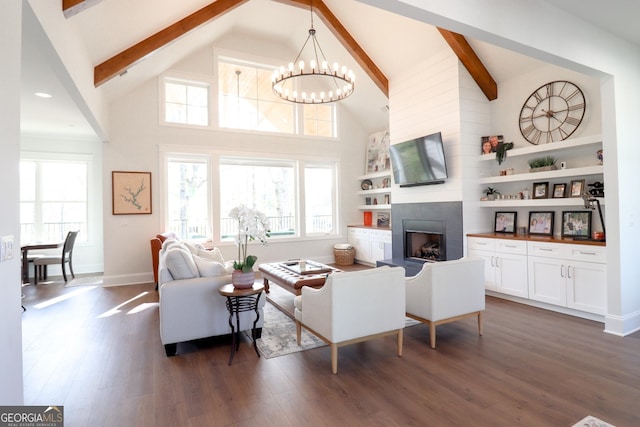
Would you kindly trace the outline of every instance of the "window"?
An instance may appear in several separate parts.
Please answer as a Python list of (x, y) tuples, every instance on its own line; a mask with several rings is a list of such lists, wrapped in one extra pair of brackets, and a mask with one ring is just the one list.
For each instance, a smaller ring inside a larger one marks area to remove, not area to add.
[(336, 199), (334, 190), (335, 186), (335, 168), (334, 164), (307, 164), (304, 171), (306, 230), (307, 234), (328, 234), (336, 231), (334, 227), (336, 215), (334, 210), (335, 206), (334, 200)]
[(198, 158), (191, 159), (187, 158), (170, 158), (167, 165), (167, 205), (169, 229), (177, 234), (179, 238), (184, 240), (205, 238), (210, 236), (209, 227), (210, 220), (208, 193), (208, 163), (206, 159)]
[(270, 224), (271, 236), (289, 236), (298, 235), (296, 209), (296, 170), (294, 161), (269, 160), (238, 158), (220, 158), (220, 201), (221, 213), (220, 224), (221, 238), (229, 238), (236, 235), (238, 225), (228, 217), (228, 213), (235, 207), (242, 204), (256, 208), (261, 211), (268, 217)]
[(272, 238), (304, 238), (336, 235), (338, 231), (337, 207), (337, 162), (316, 160), (312, 161), (233, 155), (222, 155), (212, 152), (186, 155), (168, 152), (164, 154), (166, 182), (165, 212), (167, 230), (176, 232), (181, 238), (187, 240), (204, 238), (215, 239), (216, 243), (233, 240), (237, 233), (237, 223), (229, 217), (230, 210), (241, 204), (256, 208), (263, 212), (269, 219)]
[(219, 56), (217, 61), (218, 79), (218, 110), (220, 127), (266, 132), (275, 132), (318, 137), (337, 138), (336, 109), (334, 104), (297, 104), (282, 100), (273, 94), (271, 80), (273, 71), (278, 65), (267, 66), (239, 58)]
[(274, 69), (225, 61), (220, 60), (218, 64), (219, 114), (219, 123), (221, 127), (269, 132), (294, 133), (295, 117), (294, 104), (280, 100), (273, 94), (271, 83), (271, 75)]
[(37, 241), (63, 241), (68, 231), (79, 230), (78, 241), (87, 241), (88, 193), (88, 175), (89, 161), (23, 159), (20, 163), (20, 202), (21, 244)]
[(304, 116), (303, 127), (304, 135), (310, 136), (333, 137), (336, 135), (335, 126), (335, 107), (331, 104), (307, 105), (303, 105)]
[(165, 103), (164, 114), (164, 120), (169, 123), (173, 123), (202, 126), (208, 126), (209, 122), (209, 86), (204, 83), (189, 82), (172, 79), (164, 79), (164, 86)]

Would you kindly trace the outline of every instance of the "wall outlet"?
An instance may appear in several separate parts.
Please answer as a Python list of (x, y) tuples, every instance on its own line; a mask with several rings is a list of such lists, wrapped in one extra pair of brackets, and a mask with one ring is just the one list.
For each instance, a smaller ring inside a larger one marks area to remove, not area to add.
[(11, 235), (9, 236), (2, 236), (0, 243), (0, 262), (4, 262), (13, 258), (13, 236)]

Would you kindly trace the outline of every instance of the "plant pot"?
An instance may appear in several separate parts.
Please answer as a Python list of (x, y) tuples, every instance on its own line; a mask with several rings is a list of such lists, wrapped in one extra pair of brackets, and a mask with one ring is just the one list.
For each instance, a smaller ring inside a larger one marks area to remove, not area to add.
[(535, 172), (548, 171), (557, 170), (559, 166), (555, 165), (551, 165), (549, 166), (544, 166), (540, 167), (532, 168), (529, 169), (529, 172)]
[(242, 289), (247, 289), (252, 287), (254, 283), (255, 279), (255, 271), (246, 272), (246, 273), (241, 270), (234, 270), (232, 273), (232, 283), (235, 288)]

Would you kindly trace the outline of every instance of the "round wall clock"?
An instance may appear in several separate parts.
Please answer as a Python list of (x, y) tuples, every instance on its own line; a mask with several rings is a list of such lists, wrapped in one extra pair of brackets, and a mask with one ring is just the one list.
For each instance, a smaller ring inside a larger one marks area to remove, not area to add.
[(586, 108), (586, 101), (582, 90), (576, 85), (567, 81), (552, 81), (535, 90), (525, 102), (520, 112), (519, 123), (521, 133), (528, 142), (535, 145), (564, 140), (571, 136), (580, 125), (584, 116)]

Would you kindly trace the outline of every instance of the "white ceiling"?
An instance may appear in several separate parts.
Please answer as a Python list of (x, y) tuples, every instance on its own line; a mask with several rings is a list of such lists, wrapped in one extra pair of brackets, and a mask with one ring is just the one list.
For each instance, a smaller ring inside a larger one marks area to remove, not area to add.
[[(221, 43), (233, 36), (237, 43), (255, 49), (255, 40), (261, 40), (281, 48), (284, 62), (292, 60), (304, 41), (310, 24), (310, 11), (269, 0), (251, 0), (223, 16), (193, 31), (136, 64), (123, 76), (112, 79), (96, 90), (103, 91), (106, 100), (113, 101), (166, 70), (198, 50)], [(61, 68), (53, 49), (37, 24), (27, 22), (24, 27), (21, 127), (24, 134), (55, 135), (77, 138), (96, 138), (96, 134), (75, 104), (70, 93), (70, 80)], [(211, 2), (211, 0), (110, 0), (100, 2), (68, 19), (66, 23), (74, 28), (96, 65)], [(434, 27), (381, 10), (354, 0), (324, 0), (329, 8), (390, 80), (404, 68), (420, 61), (440, 49), (449, 48)], [(357, 74), (356, 92), (342, 104), (369, 129), (384, 129), (387, 125), (386, 99), (318, 18), (313, 17), (318, 39), (329, 60), (349, 64)], [(551, 4), (597, 25), (640, 46), (640, 27), (636, 23), (640, 6), (635, 0), (618, 0), (612, 3), (596, 0), (546, 0)], [(497, 83), (541, 65), (538, 61), (479, 41), (468, 40)], [(43, 99), (33, 96), (36, 91), (50, 92), (54, 98)]]

